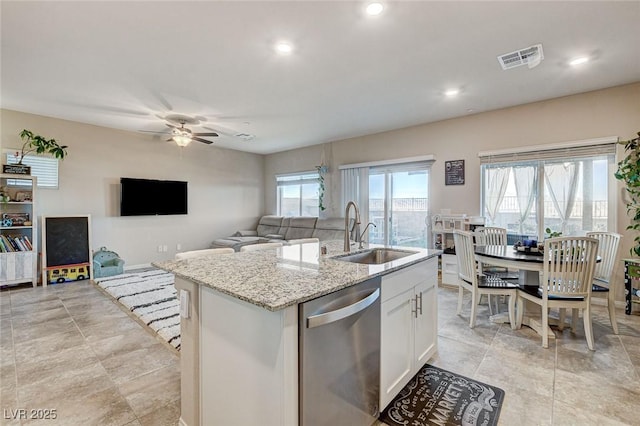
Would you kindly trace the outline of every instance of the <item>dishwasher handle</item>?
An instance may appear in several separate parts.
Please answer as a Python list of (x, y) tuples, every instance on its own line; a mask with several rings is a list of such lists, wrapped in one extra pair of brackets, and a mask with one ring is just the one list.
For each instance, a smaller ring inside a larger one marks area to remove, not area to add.
[(380, 293), (380, 289), (376, 289), (362, 299), (350, 305), (331, 311), (320, 314), (309, 316), (307, 319), (307, 328), (313, 328), (331, 323), (345, 318), (355, 314), (365, 309), (375, 302), (379, 297)]

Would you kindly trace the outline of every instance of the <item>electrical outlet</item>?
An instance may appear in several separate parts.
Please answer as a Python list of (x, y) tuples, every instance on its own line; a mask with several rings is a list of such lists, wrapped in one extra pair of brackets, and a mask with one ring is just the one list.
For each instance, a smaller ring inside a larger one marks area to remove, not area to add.
[(168, 251), (168, 247), (167, 245), (163, 245), (163, 252), (167, 252)]
[(181, 243), (177, 243), (176, 246), (176, 250), (179, 251), (181, 250)]
[(162, 251), (162, 245), (158, 245), (157, 249), (158, 253), (161, 253)]

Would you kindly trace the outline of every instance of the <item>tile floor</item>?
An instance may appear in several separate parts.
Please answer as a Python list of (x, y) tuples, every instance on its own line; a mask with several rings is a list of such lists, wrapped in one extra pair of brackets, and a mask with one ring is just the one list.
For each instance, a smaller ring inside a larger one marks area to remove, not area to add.
[[(180, 393), (179, 354), (150, 334), (107, 296), (90, 283), (86, 281), (44, 287), (15, 289), (0, 292), (0, 363), (1, 401), (0, 425), (36, 424), (83, 425), (176, 425), (179, 417)], [(31, 409), (56, 410), (56, 420), (40, 420), (34, 419), (12, 420), (16, 409), (27, 409), (26, 416), (31, 417)]]
[[(36, 409), (56, 409), (57, 419), (52, 421), (26, 419), (22, 424), (45, 423), (67, 425), (176, 425), (179, 417), (179, 355), (148, 333), (97, 288), (87, 282), (32, 288), (15, 289), (0, 292), (0, 337), (1, 425), (17, 425), (22, 423), (7, 418), (15, 408)], [(468, 328), (469, 299), (461, 318), (455, 315), (457, 291), (442, 287), (439, 291), (439, 353), (430, 362), (435, 365), (502, 388), (506, 393), (499, 424), (504, 425), (640, 425), (640, 312), (628, 317), (618, 310), (619, 335), (612, 335), (605, 308), (596, 306), (594, 316), (595, 352), (588, 351), (581, 326), (575, 335), (566, 329), (543, 350), (538, 335), (528, 328), (513, 331), (506, 325), (490, 324), (486, 306), (480, 306), (476, 329)]]

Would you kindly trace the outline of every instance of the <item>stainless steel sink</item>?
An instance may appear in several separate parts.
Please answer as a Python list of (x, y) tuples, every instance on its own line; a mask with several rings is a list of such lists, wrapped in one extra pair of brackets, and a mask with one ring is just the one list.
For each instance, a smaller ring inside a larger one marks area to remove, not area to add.
[(333, 259), (347, 262), (363, 264), (381, 264), (393, 261), (411, 255), (416, 254), (416, 252), (399, 250), (386, 248), (375, 248), (351, 254), (335, 257)]

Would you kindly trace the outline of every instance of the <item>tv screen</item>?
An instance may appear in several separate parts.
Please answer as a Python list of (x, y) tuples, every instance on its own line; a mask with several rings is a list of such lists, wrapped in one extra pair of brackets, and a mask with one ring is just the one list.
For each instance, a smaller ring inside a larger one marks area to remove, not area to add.
[(121, 191), (120, 214), (122, 216), (163, 215), (180, 215), (187, 214), (187, 182), (179, 181), (156, 180), (129, 178), (121, 178)]

